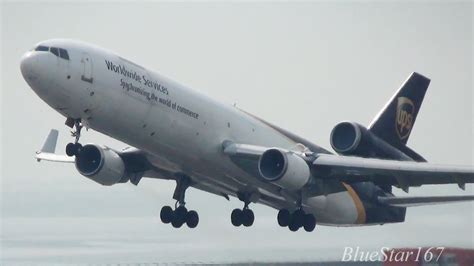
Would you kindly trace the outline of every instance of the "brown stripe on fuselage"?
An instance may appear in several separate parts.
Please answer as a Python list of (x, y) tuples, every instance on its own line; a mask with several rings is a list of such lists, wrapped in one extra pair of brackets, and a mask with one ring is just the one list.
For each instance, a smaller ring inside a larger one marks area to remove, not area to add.
[(359, 224), (365, 224), (366, 222), (366, 212), (362, 202), (359, 196), (358, 195), (351, 186), (343, 182), (342, 184), (346, 187), (347, 191), (351, 197), (355, 205), (357, 212), (357, 218), (356, 223)]

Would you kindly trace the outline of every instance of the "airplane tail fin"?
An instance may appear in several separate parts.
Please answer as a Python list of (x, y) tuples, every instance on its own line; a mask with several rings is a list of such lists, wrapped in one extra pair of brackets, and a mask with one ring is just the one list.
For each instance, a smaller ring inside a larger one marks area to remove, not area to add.
[(394, 95), (372, 122), (369, 127), (370, 131), (393, 146), (402, 150), (409, 148), (405, 146), (409, 137), (419, 111), (427, 89), (431, 80), (415, 72), (413, 72), (410, 76)]

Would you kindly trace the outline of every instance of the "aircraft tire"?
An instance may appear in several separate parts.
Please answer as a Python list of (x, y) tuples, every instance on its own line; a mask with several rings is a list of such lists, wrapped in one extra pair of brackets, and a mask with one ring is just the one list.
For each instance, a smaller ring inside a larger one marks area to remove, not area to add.
[(281, 209), (278, 213), (277, 219), (278, 223), (281, 227), (285, 227), (289, 225), (290, 221), (290, 216), (291, 218), (290, 212), (286, 209)]
[(172, 212), (174, 213), (173, 218), (171, 222), (173, 227), (178, 228), (182, 226), (186, 221), (187, 209), (182, 205)]
[(243, 213), (241, 209), (234, 209), (231, 214), (231, 222), (234, 226), (238, 227), (238, 226), (242, 225), (242, 220)]
[(305, 231), (308, 232), (312, 232), (315, 228), (316, 224), (316, 220), (314, 216), (311, 214), (306, 214), (304, 217), (304, 222), (303, 226)]
[(304, 219), (305, 215), (304, 211), (300, 209), (297, 209), (291, 216), (291, 220), (290, 224), (293, 224), (295, 226), (302, 227), (304, 223)]
[(299, 224), (298, 224), (294, 221), (293, 220), (289, 223), (288, 227), (290, 231), (294, 232), (298, 231), (299, 227), (300, 228)]
[(83, 147), (80, 143), (75, 143), (74, 146), (74, 152), (76, 156), (79, 155)]
[(160, 218), (163, 223), (166, 224), (170, 223), (173, 219), (173, 211), (171, 207), (169, 206), (163, 206), (160, 212)]
[(184, 221), (180, 219), (176, 216), (174, 216), (172, 221), (171, 222), (172, 226), (175, 228), (180, 228), (184, 223)]
[(253, 211), (249, 209), (244, 209), (242, 212), (241, 219), (242, 217), (242, 224), (246, 227), (252, 226), (254, 222), (255, 218)]
[(75, 144), (73, 143), (68, 143), (66, 146), (65, 152), (66, 150), (66, 155), (70, 157), (74, 156), (76, 151), (75, 146)]
[(182, 205), (177, 208), (176, 208), (175, 212), (175, 216), (179, 218), (181, 220), (185, 220), (187, 212), (188, 212), (186, 208)]
[(186, 218), (186, 223), (189, 228), (194, 228), (198, 225), (199, 221), (199, 217), (197, 212), (193, 210), (192, 210), (188, 212), (187, 211)]

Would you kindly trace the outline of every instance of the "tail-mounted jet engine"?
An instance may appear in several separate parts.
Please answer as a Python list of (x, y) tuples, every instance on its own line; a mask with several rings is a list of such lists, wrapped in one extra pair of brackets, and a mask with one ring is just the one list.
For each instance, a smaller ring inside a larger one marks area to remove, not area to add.
[(406, 160), (413, 160), (408, 156), (417, 156), (407, 146), (396, 148), (373, 133), (365, 127), (355, 122), (341, 122), (335, 126), (331, 132), (330, 141), (332, 147), (338, 154), (345, 155), (355, 155), (363, 157), (387, 159)]
[(126, 175), (125, 164), (120, 156), (114, 151), (108, 148), (92, 144), (88, 144), (83, 146), (80, 152), (76, 157), (75, 162), (76, 169), (84, 176), (100, 184), (108, 186), (118, 183), (126, 183), (129, 179)]
[(368, 145), (371, 140), (371, 135), (365, 127), (356, 123), (352, 122), (341, 122), (334, 127), (331, 133), (330, 142), (332, 147), (337, 153), (347, 155), (357, 154), (361, 153), (365, 153)]
[(274, 148), (272, 148), (267, 150), (262, 154), (258, 163), (258, 168), (261, 176), (265, 181), (274, 183), (282, 188), (290, 190), (297, 190), (302, 188), (310, 179), (311, 175), (309, 166), (303, 158), (290, 151), (286, 151)]

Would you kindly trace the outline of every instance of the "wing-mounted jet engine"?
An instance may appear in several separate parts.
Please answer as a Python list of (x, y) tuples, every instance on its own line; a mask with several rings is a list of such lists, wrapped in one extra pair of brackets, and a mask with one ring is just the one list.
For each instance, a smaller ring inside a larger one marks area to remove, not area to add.
[(119, 183), (125, 183), (129, 181), (129, 177), (127, 176), (124, 162), (117, 152), (107, 147), (93, 144), (88, 144), (83, 146), (80, 153), (76, 156), (75, 165), (80, 174), (102, 185), (106, 185), (108, 186)]
[[(232, 158), (245, 158), (250, 161), (253, 160), (257, 162), (257, 172), (256, 176), (268, 183), (272, 183), (289, 192), (301, 195), (301, 191), (311, 182), (312, 178), (310, 167), (311, 159), (306, 157), (305, 153), (276, 148), (267, 148), (258, 146), (242, 144), (237, 144), (230, 141), (224, 141), (223, 145), (224, 153), (228, 155)], [(296, 203), (296, 209), (292, 210), (283, 208), (279, 210), (277, 219), (280, 226), (287, 227), (292, 231), (296, 231), (302, 227), (308, 232), (314, 231), (316, 224), (316, 219), (313, 214), (304, 212), (301, 204), (303, 200), (301, 196)]]
[(69, 156), (56, 154), (55, 151), (58, 135), (58, 131), (52, 128), (41, 150), (37, 152), (35, 157), (39, 161), (43, 160), (48, 161), (74, 163), (76, 168), (80, 174), (102, 185), (108, 186), (120, 183), (125, 183), (129, 181), (136, 186), (144, 174), (150, 168), (148, 162), (143, 153), (135, 149), (128, 149), (120, 152), (105, 146), (93, 144), (80, 145), (80, 148), (74, 156)]
[(285, 189), (293, 191), (300, 189), (309, 182), (311, 176), (310, 169), (306, 161), (299, 155), (293, 152), (275, 148), (272, 148), (265, 151), (261, 156), (258, 163), (258, 168), (261, 176), (265, 181), (273, 183)]

